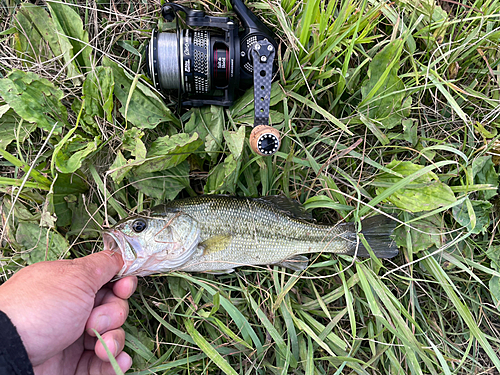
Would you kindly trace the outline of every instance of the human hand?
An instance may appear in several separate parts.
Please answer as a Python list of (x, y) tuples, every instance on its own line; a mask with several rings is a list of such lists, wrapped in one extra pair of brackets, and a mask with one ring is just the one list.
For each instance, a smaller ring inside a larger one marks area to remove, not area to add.
[(109, 251), (103, 251), (78, 259), (36, 263), (19, 271), (0, 287), (0, 308), (13, 322), (24, 344), (36, 374), (48, 374), (52, 375), (65, 374), (115, 374), (103, 346), (96, 338), (92, 328), (99, 332), (110, 351), (114, 354), (122, 371), (126, 371), (131, 367), (132, 361), (129, 355), (122, 351), (125, 343), (125, 333), (121, 327), (125, 321), (128, 313), (128, 299), (136, 289), (137, 277), (127, 277), (105, 286), (119, 271), (124, 264), (120, 255)]

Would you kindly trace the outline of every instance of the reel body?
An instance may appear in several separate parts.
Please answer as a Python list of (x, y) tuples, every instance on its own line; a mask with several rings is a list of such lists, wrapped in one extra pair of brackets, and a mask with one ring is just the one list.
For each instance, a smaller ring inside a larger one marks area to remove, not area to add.
[[(162, 8), (162, 14), (166, 21), (176, 21), (176, 33), (153, 31), (147, 50), (147, 69), (156, 89), (165, 94), (177, 91), (178, 103), (184, 106), (198, 106), (211, 105), (230, 106), (239, 94), (254, 86), (255, 111), (254, 127), (261, 126), (269, 127), (267, 133), (262, 127), (258, 133), (262, 136), (269, 134), (251, 148), (260, 155), (271, 155), (277, 151), (280, 144), (279, 133), (269, 126), (269, 109), (272, 78), (277, 69), (275, 62), (277, 47), (274, 35), (240, 0), (232, 0), (233, 7), (241, 22), (243, 29), (239, 32), (239, 22), (228, 17), (218, 17), (208, 16), (202, 11), (191, 9), (175, 3), (166, 3)], [(179, 13), (185, 13), (186, 29), (179, 28)]]

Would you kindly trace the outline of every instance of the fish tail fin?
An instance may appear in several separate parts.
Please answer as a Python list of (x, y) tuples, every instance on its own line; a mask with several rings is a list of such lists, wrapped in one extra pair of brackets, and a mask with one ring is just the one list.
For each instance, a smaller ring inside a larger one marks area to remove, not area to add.
[[(361, 232), (367, 241), (375, 256), (379, 258), (394, 258), (399, 252), (398, 248), (395, 241), (391, 236), (398, 223), (390, 216), (378, 215), (363, 220), (361, 221), (362, 228)], [(351, 255), (355, 255), (361, 257), (370, 257), (369, 253), (360, 240), (359, 246), (354, 246), (352, 250), (348, 252)]]

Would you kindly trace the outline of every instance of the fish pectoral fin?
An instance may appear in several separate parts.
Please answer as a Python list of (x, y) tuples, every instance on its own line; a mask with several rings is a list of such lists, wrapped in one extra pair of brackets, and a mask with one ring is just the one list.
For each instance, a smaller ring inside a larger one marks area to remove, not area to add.
[(232, 240), (232, 236), (228, 234), (224, 234), (222, 235), (216, 235), (207, 239), (199, 244), (199, 246), (203, 247), (204, 250), (202, 255), (206, 255), (224, 250), (228, 247)]
[(235, 271), (232, 267), (231, 269), (220, 270), (204, 271), (202, 272), (205, 273), (214, 275), (218, 275), (229, 274)]
[(294, 271), (302, 271), (306, 269), (308, 265), (309, 261), (309, 259), (305, 256), (299, 255), (287, 259), (281, 262), (277, 263), (275, 263), (275, 265), (285, 267), (290, 269)]

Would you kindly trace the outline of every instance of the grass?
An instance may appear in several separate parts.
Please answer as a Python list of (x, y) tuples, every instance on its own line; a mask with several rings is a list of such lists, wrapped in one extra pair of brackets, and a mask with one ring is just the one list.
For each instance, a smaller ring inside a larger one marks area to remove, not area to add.
[[(235, 374), (496, 374), (500, 372), (499, 306), (500, 294), (500, 244), (495, 235), (498, 229), (499, 100), (500, 54), (500, 2), (493, 0), (459, 1), (293, 0), (249, 2), (249, 7), (279, 36), (283, 57), (272, 93), (271, 121), (283, 134), (283, 146), (273, 158), (259, 158), (249, 150), (248, 137), (253, 116), (252, 90), (247, 91), (231, 108), (184, 109), (177, 114), (172, 100), (161, 101), (142, 72), (144, 52), (152, 27), (172, 28), (160, 19), (159, 5), (153, 2), (51, 1), (34, 5), (14, 0), (0, 2), (0, 121), (1, 275), (4, 281), (22, 266), (41, 260), (83, 256), (103, 248), (98, 230), (128, 215), (177, 197), (207, 193), (223, 193), (251, 196), (282, 194), (301, 201), (321, 222), (354, 221), (376, 213), (391, 214), (404, 224), (395, 234), (401, 255), (391, 260), (362, 260), (326, 255), (312, 256), (310, 267), (303, 274), (272, 266), (239, 269), (236, 273), (222, 276), (177, 273), (143, 278), (130, 302), (126, 350), (134, 357), (133, 374)], [(215, 15), (232, 15), (226, 1), (182, 2)]]

